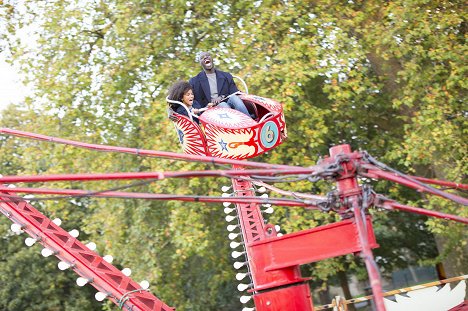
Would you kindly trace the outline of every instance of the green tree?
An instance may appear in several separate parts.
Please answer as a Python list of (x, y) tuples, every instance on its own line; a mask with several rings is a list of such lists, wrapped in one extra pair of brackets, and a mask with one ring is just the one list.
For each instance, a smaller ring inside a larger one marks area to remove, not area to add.
[[(289, 137), (286, 143), (258, 159), (267, 162), (311, 166), (335, 144), (348, 143), (355, 149), (365, 149), (394, 168), (424, 176), (466, 182), (466, 127), (465, 88), (466, 23), (462, 1), (349, 1), (345, 3), (334, 1), (166, 1), (64, 1), (55, 3), (32, 1), (21, 4), (5, 1), (0, 12), (8, 27), (0, 36), (2, 48), (12, 53), (11, 60), (20, 63), (35, 91), (20, 109), (11, 108), (3, 114), (2, 125), (82, 141), (151, 149), (176, 151), (177, 138), (167, 117), (164, 98), (169, 85), (180, 79), (187, 79), (201, 69), (193, 59), (197, 51), (210, 50), (220, 62), (220, 68), (245, 77), (251, 93), (280, 100), (284, 105)], [(49, 215), (56, 215), (83, 230), (85, 237), (98, 243), (100, 252), (118, 254), (118, 265), (132, 267), (136, 279), (148, 278), (155, 294), (180, 310), (231, 310), (240, 309), (224, 226), (222, 208), (216, 205), (144, 201), (92, 199), (47, 203), (44, 208)], [(32, 174), (201, 169), (205, 165), (89, 151), (59, 145), (2, 138), (0, 156), (3, 174)], [(400, 221), (402, 214), (375, 214), (377, 239), (385, 242), (376, 253), (386, 259), (382, 263), (385, 273), (396, 267), (423, 260), (453, 259), (445, 264), (448, 275), (460, 274), (466, 265), (466, 231), (462, 225), (414, 217), (412, 221)], [(228, 180), (170, 180), (132, 187), (136, 191), (218, 195), (220, 185)], [(270, 222), (280, 223), (287, 233), (337, 220), (335, 215), (279, 207)], [(374, 183), (375, 189), (400, 201), (466, 216), (467, 211), (439, 199), (424, 197), (387, 183)], [(351, 255), (304, 267), (304, 271), (317, 279), (327, 281), (343, 271), (359, 271), (363, 268)], [(31, 49), (21, 45), (14, 35), (29, 25), (36, 26), (37, 47)], [(318, 193), (330, 191), (330, 184), (299, 182), (280, 186), (286, 189)], [(53, 183), (50, 187), (108, 189), (126, 184), (105, 181), (98, 183)], [(427, 226), (437, 237), (440, 256), (436, 259)], [(10, 280), (14, 271), (1, 266), (0, 271)], [(58, 292), (49, 294), (58, 307), (62, 302)], [(429, 245), (425, 254), (414, 251), (425, 242)], [(17, 261), (23, 262), (28, 255), (20, 251)], [(403, 253), (411, 255), (403, 262), (397, 261)], [(415, 235), (419, 242), (410, 243)]]

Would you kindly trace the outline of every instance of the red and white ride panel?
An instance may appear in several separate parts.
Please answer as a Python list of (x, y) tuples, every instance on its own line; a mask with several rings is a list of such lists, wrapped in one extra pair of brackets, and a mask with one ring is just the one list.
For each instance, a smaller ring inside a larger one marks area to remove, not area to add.
[(255, 157), (281, 144), (287, 136), (286, 125), (282, 105), (274, 100), (253, 95), (243, 94), (239, 95), (251, 113), (254, 113), (258, 117), (254, 120), (242, 113), (229, 108), (213, 107), (204, 112), (199, 118), (201, 126), (197, 124), (185, 116), (173, 113), (174, 121), (182, 148), (185, 153), (233, 159), (243, 159)]

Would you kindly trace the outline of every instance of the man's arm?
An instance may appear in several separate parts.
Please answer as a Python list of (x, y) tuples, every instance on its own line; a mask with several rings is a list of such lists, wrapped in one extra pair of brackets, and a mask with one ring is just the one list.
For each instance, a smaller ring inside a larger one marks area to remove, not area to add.
[(236, 84), (235, 84), (233, 76), (229, 73), (227, 73), (228, 81), (229, 93), (228, 95), (232, 94), (239, 91)]

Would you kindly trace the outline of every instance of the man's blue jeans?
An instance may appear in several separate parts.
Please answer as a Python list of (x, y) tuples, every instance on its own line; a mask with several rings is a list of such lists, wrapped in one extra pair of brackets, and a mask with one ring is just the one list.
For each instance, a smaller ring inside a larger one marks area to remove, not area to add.
[(243, 113), (250, 117), (250, 115), (245, 105), (242, 100), (238, 96), (234, 95), (232, 95), (226, 102), (222, 102), (218, 104), (218, 107), (231, 108)]

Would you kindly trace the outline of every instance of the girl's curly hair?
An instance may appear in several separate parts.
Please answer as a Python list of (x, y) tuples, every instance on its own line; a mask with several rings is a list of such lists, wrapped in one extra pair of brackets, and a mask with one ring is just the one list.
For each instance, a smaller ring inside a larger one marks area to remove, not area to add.
[(190, 90), (192, 90), (192, 86), (186, 81), (178, 81), (171, 86), (168, 93), (168, 97), (170, 100), (174, 100), (182, 102), (183, 98), (183, 95)]

